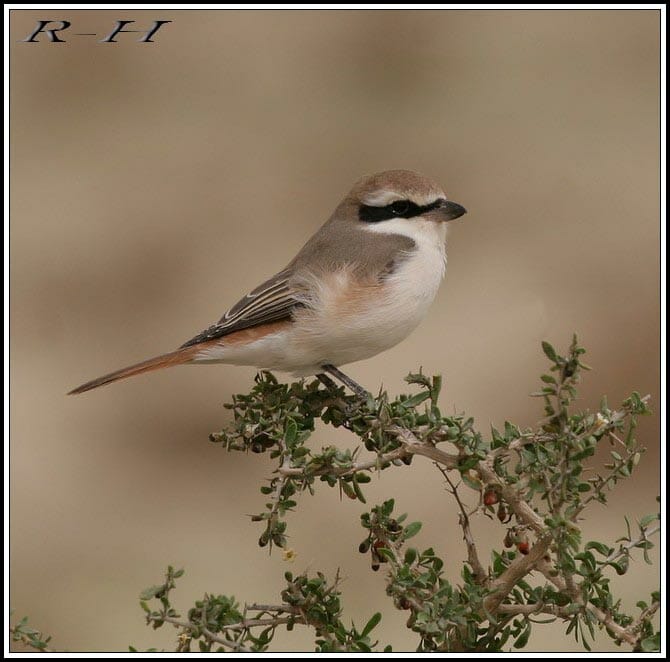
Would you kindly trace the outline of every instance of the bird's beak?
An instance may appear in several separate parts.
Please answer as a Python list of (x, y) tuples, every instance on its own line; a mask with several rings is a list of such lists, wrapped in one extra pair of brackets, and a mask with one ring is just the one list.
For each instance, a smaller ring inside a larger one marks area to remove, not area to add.
[(440, 204), (439, 211), (441, 212), (442, 220), (448, 221), (456, 219), (467, 213), (467, 210), (459, 204), (451, 201), (445, 200)]

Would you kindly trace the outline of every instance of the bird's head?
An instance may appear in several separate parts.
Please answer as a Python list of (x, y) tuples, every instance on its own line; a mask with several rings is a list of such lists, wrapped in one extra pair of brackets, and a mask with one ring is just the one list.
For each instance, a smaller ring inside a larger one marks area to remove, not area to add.
[(380, 224), (397, 219), (404, 219), (409, 222), (420, 219), (426, 221), (441, 223), (461, 217), (467, 211), (459, 204), (448, 200), (443, 190), (433, 181), (413, 171), (405, 170), (390, 170), (364, 177), (355, 184), (346, 199), (348, 208), (355, 208), (357, 221), (364, 224)]

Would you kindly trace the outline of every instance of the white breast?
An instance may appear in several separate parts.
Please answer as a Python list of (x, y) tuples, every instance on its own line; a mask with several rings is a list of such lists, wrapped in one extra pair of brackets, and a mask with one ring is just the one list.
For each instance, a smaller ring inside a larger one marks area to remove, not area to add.
[(396, 342), (406, 337), (424, 317), (436, 294), (446, 269), (446, 253), (445, 249), (446, 225), (420, 219), (403, 219), (399, 218), (367, 226), (370, 232), (401, 234), (410, 238), (415, 242), (415, 247), (410, 254), (386, 280), (386, 290), (388, 299), (383, 306), (383, 314), (387, 315), (387, 326), (397, 329), (397, 333), (401, 336)]
[(313, 373), (313, 366), (328, 363), (339, 366), (371, 357), (399, 343), (421, 322), (434, 298), (445, 271), (445, 229), (441, 225), (420, 219), (394, 219), (368, 226), (371, 232), (405, 235), (413, 239), (416, 245), (406, 254), (392, 274), (385, 279), (382, 286), (357, 286), (346, 269), (317, 286), (320, 291), (314, 309), (296, 315), (296, 327), (287, 345), (287, 357), (290, 363), (303, 359), (310, 367), (289, 369), (297, 374)]

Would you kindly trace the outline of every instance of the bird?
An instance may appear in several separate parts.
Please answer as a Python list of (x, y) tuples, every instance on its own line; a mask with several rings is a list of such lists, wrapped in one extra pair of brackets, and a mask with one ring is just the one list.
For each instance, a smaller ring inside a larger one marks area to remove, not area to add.
[(287, 266), (240, 299), (220, 319), (174, 350), (93, 379), (72, 390), (69, 394), (79, 394), (139, 374), (182, 364), (228, 364), (252, 366), (260, 370), (287, 372), (297, 377), (316, 375), (324, 384), (333, 385), (332, 376), (360, 396), (368, 392), (338, 368), (368, 358), (397, 345), (422, 321), (434, 299), (446, 270), (446, 223), (465, 215), (466, 208), (448, 199), (442, 188), (434, 181), (414, 171), (395, 169), (372, 174), (359, 179), (327, 220), (305, 244)]

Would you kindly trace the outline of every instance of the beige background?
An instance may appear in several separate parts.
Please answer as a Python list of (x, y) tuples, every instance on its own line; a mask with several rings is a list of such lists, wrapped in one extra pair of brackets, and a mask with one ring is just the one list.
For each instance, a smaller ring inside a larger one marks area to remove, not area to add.
[[(544, 365), (538, 343), (547, 338), (563, 350), (575, 330), (589, 350), (580, 406), (594, 408), (603, 392), (616, 404), (634, 388), (659, 401), (658, 13), (653, 11), (47, 11), (12, 11), (11, 399), (11, 605), (53, 636), (55, 647), (74, 651), (173, 647), (173, 631), (146, 629), (137, 600), (140, 589), (157, 581), (168, 562), (188, 569), (175, 601), (183, 607), (205, 591), (232, 593), (242, 600), (276, 601), (287, 563), (255, 545), (261, 529), (246, 518), (264, 502), (258, 488), (273, 466), (266, 456), (227, 454), (206, 439), (229, 419), (221, 404), (252, 385), (253, 368), (180, 368), (141, 377), (73, 399), (64, 392), (98, 374), (173, 348), (218, 318), (239, 296), (285, 264), (361, 174), (391, 168), (414, 168), (435, 178), (470, 214), (450, 227), (448, 276), (424, 324), (399, 347), (348, 370), (371, 389), (382, 383), (395, 393), (403, 389), (402, 375), (421, 366), (445, 376), (444, 409), (470, 412), (483, 432), (506, 418), (530, 426), (542, 416), (540, 402), (528, 398)], [(385, 614), (377, 636), (397, 650), (413, 649), (416, 641), (384, 594), (382, 573), (373, 574), (356, 548), (363, 536), (357, 519), (364, 508), (322, 488), (315, 498), (303, 497), (288, 526), (297, 558), (291, 570), (343, 569), (346, 616), (360, 623), (378, 609)], [(455, 510), (434, 467), (418, 459), (410, 469), (387, 471), (368, 492), (371, 504), (395, 494), (399, 509), (426, 523), (417, 543), (445, 555), (449, 576), (457, 581), (464, 553)], [(587, 539), (614, 540), (625, 531), (623, 519), (653, 512), (658, 491), (659, 423), (655, 415), (642, 422), (639, 434), (649, 448), (636, 477), (620, 489), (609, 508), (595, 507), (584, 525)], [(123, 34), (116, 45), (77, 35), (64, 44), (20, 44), (39, 18), (69, 19), (72, 32), (109, 33), (116, 19), (136, 19), (143, 29), (155, 19), (172, 19), (149, 45)], [(613, 580), (630, 608), (657, 586), (656, 571), (638, 560), (625, 578)], [(561, 626), (536, 631), (531, 650), (579, 650)], [(475, 522), (485, 551), (499, 544), (503, 533), (481, 517)], [(313, 650), (305, 631), (279, 637), (277, 649)], [(348, 436), (322, 432), (310, 442), (352, 444)], [(614, 649), (603, 636), (594, 648)]]

